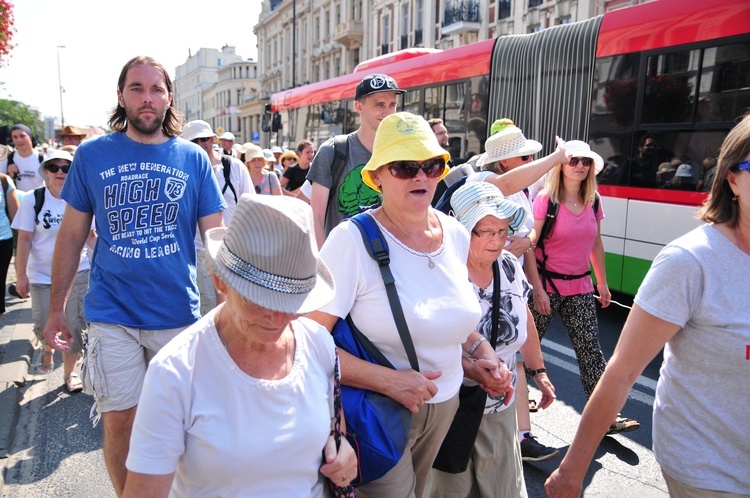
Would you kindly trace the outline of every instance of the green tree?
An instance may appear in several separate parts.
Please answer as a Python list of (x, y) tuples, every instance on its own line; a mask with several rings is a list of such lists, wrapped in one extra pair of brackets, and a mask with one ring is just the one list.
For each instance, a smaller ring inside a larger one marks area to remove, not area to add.
[(4, 124), (13, 125), (19, 123), (27, 125), (32, 131), (39, 142), (43, 141), (44, 137), (44, 128), (40, 113), (32, 109), (25, 104), (14, 100), (0, 99), (0, 124)]
[(7, 0), (0, 0), (0, 67), (3, 67), (10, 55), (10, 52), (13, 47), (12, 39), (15, 32), (13, 10), (13, 4)]

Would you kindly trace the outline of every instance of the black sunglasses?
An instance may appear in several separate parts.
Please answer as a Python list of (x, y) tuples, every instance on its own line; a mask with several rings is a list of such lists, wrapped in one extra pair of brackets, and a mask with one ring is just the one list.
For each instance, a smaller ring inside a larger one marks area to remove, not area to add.
[(520, 158), (522, 161), (526, 161), (532, 156), (528, 155), (524, 155), (520, 156)]
[(393, 176), (399, 179), (409, 179), (414, 178), (421, 169), (428, 178), (432, 178), (439, 177), (445, 169), (445, 163), (443, 158), (432, 158), (422, 162), (416, 161), (396, 161), (392, 162), (387, 166)]
[(192, 139), (193, 143), (204, 143), (210, 140), (213, 137), (201, 137), (193, 140)]
[(62, 172), (66, 174), (69, 172), (70, 166), (71, 165), (65, 165), (61, 166), (55, 165), (46, 165), (45, 168), (48, 171), (52, 173), (56, 173), (61, 170), (62, 170)]
[(569, 164), (573, 166), (577, 166), (579, 162), (585, 167), (589, 167), (593, 164), (593, 160), (592, 158), (584, 157), (579, 158), (577, 157), (573, 157), (569, 160)]

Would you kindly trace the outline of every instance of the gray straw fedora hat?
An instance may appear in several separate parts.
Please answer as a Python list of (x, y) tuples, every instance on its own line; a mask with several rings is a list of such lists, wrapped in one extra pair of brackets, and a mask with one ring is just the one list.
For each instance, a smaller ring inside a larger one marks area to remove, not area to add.
[(312, 312), (332, 300), (335, 290), (333, 278), (329, 270), (319, 257), (314, 232), (311, 208), (303, 201), (286, 196), (267, 196), (244, 194), (240, 198), (232, 217), (229, 227), (215, 228), (207, 231), (206, 238), (207, 259), (211, 270), (231, 288), (247, 300), (270, 310), (287, 313), (302, 314)]
[(506, 199), (498, 188), (488, 182), (471, 182), (464, 185), (455, 191), (451, 199), (451, 204), (456, 218), (470, 233), (480, 220), (489, 215), (493, 216), (499, 219), (509, 219), (509, 224), (508, 236), (513, 236), (523, 225), (527, 216), (527, 211), (519, 205)]

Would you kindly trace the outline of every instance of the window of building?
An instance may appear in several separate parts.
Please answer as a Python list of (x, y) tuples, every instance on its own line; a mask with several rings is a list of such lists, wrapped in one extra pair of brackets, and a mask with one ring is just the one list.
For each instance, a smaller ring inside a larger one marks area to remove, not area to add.
[(381, 53), (385, 54), (390, 52), (389, 46), (391, 39), (391, 20), (390, 13), (384, 13), (382, 19), (382, 40)]

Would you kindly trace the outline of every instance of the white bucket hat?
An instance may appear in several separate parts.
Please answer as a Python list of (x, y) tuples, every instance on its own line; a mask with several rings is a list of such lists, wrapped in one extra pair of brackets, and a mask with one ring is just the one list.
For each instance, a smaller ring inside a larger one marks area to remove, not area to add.
[(191, 141), (200, 138), (216, 137), (216, 135), (208, 122), (201, 120), (194, 120), (185, 124), (182, 130), (181, 137), (186, 140)]
[(66, 151), (59, 149), (51, 149), (48, 153), (44, 160), (40, 165), (38, 169), (39, 174), (45, 182), (50, 182), (49, 178), (48, 173), (45, 168), (46, 164), (53, 160), (62, 159), (68, 161), (69, 165), (72, 164), (73, 158), (71, 154)]
[(493, 216), (501, 220), (508, 219), (509, 223), (508, 235), (512, 236), (523, 226), (527, 216), (526, 210), (519, 205), (506, 199), (498, 188), (488, 182), (471, 182), (464, 185), (456, 190), (451, 198), (451, 205), (456, 218), (470, 233), (480, 220), (489, 215)]
[(267, 161), (265, 154), (261, 148), (254, 144), (250, 143), (246, 145), (243, 152), (244, 156), (244, 160), (247, 165), (250, 161), (255, 158), (261, 158)]
[(311, 312), (330, 302), (334, 296), (335, 288), (333, 278), (328, 268), (319, 257), (314, 233), (312, 211), (308, 204), (298, 199), (286, 196), (264, 196), (244, 194), (240, 197), (229, 226), (207, 230), (206, 238), (207, 258), (210, 268), (232, 289), (248, 300), (270, 310), (287, 313), (302, 314)]
[(567, 154), (571, 157), (587, 157), (594, 160), (595, 170), (595, 174), (599, 174), (603, 168), (604, 164), (603, 158), (597, 153), (592, 151), (589, 145), (585, 142), (578, 140), (573, 140), (565, 142), (565, 149)]
[(540, 142), (528, 139), (524, 136), (522, 130), (515, 126), (511, 120), (507, 119), (502, 119), (495, 122), (492, 127), (493, 133), (485, 142), (485, 153), (476, 161), (480, 168), (485, 164), (491, 163), (509, 158), (535, 154), (542, 150), (543, 146)]

